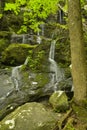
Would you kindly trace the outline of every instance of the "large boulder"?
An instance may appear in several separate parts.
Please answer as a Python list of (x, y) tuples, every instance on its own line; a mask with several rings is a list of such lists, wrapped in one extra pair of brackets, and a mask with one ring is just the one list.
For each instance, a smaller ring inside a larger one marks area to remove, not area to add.
[(0, 69), (0, 100), (1, 102), (1, 98), (5, 96), (7, 92), (8, 93), (13, 87), (12, 82), (11, 83), (10, 73), (11, 73), (9, 69)]
[(29, 50), (31, 50), (35, 48), (37, 46), (35, 45), (31, 46), (33, 45), (23, 44), (10, 44), (4, 51), (2, 55), (2, 62), (8, 65), (14, 65), (23, 64), (25, 60), (29, 53)]
[(69, 108), (68, 98), (65, 93), (64, 91), (56, 91), (50, 96), (49, 101), (50, 103), (54, 109), (54, 110), (59, 112), (62, 111), (64, 112), (65, 111)]
[(13, 112), (3, 119), (0, 123), (0, 130), (11, 130), (9, 129), (16, 130), (53, 130), (55, 128), (55, 124), (58, 119), (58, 114), (51, 111), (45, 109), (45, 108), (42, 104), (33, 102), (34, 103), (27, 103), (22, 106), (18, 108)]
[[(12, 71), (7, 69), (2, 69), (0, 75), (1, 73), (0, 79), (1, 83), (0, 81), (0, 92), (1, 90), (0, 95), (0, 120), (1, 120), (9, 113), (19, 106), (29, 101), (36, 101), (40, 99), (42, 97), (47, 97), (51, 94), (53, 90), (51, 90), (50, 85), (48, 88), (48, 82), (50, 82), (50, 78), (48, 74), (49, 73), (31, 73), (31, 72), (27, 70), (28, 71), (24, 71), (20, 72), (21, 70), (15, 70), (16, 69), (23, 69), (18, 67), (21, 67), (19, 66), (17, 67), (13, 67)], [(17, 85), (18, 82), (18, 89), (20, 90), (16, 90), (15, 85)], [(20, 80), (17, 80), (18, 77), (20, 77)], [(14, 69), (15, 71), (15, 73), (13, 71)], [(13, 72), (13, 74), (11, 74), (12, 72)], [(14, 76), (15, 76), (17, 77), (15, 78)], [(9, 108), (12, 107), (12, 109)], [(19, 75), (18, 72), (18, 71), (19, 71)], [(14, 83), (13, 81), (14, 78)], [(16, 75), (12, 75), (14, 74)]]

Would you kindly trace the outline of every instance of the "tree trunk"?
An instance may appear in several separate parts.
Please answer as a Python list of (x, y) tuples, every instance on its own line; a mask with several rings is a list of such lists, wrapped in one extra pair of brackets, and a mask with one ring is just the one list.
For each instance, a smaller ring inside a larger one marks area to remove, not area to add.
[(69, 0), (68, 7), (69, 5), (68, 19), (69, 17), (69, 30), (70, 38), (71, 50), (71, 54), (72, 70), (72, 74), (74, 86), (74, 99), (76, 103), (83, 103), (81, 102), (87, 98), (87, 73), (86, 66), (85, 51), (83, 37), (82, 22), (81, 13), (80, 0)]

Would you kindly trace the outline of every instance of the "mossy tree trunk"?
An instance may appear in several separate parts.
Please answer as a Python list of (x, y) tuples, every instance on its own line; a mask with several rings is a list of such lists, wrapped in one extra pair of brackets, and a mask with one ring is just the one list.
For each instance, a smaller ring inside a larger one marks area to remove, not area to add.
[(81, 13), (80, 0), (69, 0), (68, 5), (69, 8), (68, 9), (69, 26), (70, 41), (71, 47), (71, 54), (72, 70), (72, 74), (74, 86), (74, 99), (76, 103), (83, 103), (81, 102), (87, 98), (87, 75), (86, 64), (85, 53), (84, 42), (83, 37), (82, 22)]

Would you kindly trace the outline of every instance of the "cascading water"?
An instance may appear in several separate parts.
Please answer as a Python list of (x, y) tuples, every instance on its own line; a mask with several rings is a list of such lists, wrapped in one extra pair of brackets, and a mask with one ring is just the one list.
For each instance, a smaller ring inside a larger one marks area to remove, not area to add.
[(58, 20), (61, 25), (64, 21), (64, 13), (60, 8), (59, 10), (59, 15)]
[(39, 31), (37, 33), (37, 43), (41, 44), (41, 39)]
[(44, 34), (45, 28), (44, 30), (45, 26), (46, 25), (42, 24), (40, 25), (41, 31), (41, 35), (44, 36)]
[(41, 36), (44, 36), (44, 26), (46, 25), (42, 24), (40, 26), (40, 30), (42, 31), (37, 31), (37, 43), (41, 44), (42, 40)]
[(23, 34), (22, 36), (23, 38), (22, 39), (22, 43), (26, 43), (26, 37), (25, 36), (27, 35)]
[[(50, 69), (50, 71), (51, 83), (50, 83), (53, 87), (54, 85), (54, 91), (58, 90), (57, 89), (58, 83), (64, 78), (61, 68), (59, 67), (54, 59), (55, 53), (55, 45), (56, 41), (54, 39), (51, 44), (49, 55)], [(15, 89), (18, 90), (20, 90), (20, 88), (22, 84), (20, 70), (20, 68), (24, 65), (27, 65), (29, 60), (29, 57), (27, 57), (24, 63), (24, 64), (19, 66), (13, 67), (12, 72), (11, 78)]]
[(60, 68), (57, 64), (55, 60), (54, 61), (55, 51), (55, 45), (56, 41), (54, 39), (51, 44), (49, 55), (50, 66), (51, 78), (51, 84), (54, 85), (54, 92), (57, 88), (56, 89), (56, 85), (58, 85), (58, 84), (64, 77), (64, 76)]
[(19, 91), (21, 84), (21, 76), (19, 72), (19, 69), (23, 66), (21, 65), (19, 66), (13, 67), (12, 72), (11, 78), (15, 89)]
[(20, 68), (24, 65), (27, 65), (29, 60), (29, 57), (27, 57), (23, 65), (18, 66), (12, 68), (12, 70), (11, 79), (15, 89), (18, 91), (19, 91), (22, 84), (20, 70)]
[(59, 10), (59, 23), (62, 23), (62, 17), (61, 10)]

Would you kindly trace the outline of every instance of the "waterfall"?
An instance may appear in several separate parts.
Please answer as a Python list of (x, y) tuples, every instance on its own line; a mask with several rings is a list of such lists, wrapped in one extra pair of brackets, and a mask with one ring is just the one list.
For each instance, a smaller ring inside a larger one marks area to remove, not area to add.
[(60, 8), (59, 13), (59, 15), (58, 20), (61, 25), (64, 21), (64, 13)]
[[(50, 48), (49, 57), (50, 66), (50, 70), (51, 84), (50, 82), (51, 86), (54, 86), (54, 90), (56, 90), (58, 87), (58, 83), (64, 78), (63, 73), (60, 67), (59, 67), (54, 59), (55, 55), (55, 48), (56, 40), (52, 40)], [(21, 79), (22, 77), (20, 72), (20, 68), (24, 65), (27, 65), (29, 60), (29, 57), (27, 57), (23, 65), (18, 66), (12, 68), (12, 73), (11, 77), (14, 87), (16, 90), (20, 90), (20, 88), (22, 84), (22, 80)]]
[(54, 60), (55, 50), (55, 45), (56, 41), (54, 39), (51, 44), (49, 55), (49, 60)]
[(11, 77), (14, 87), (16, 90), (19, 90), (21, 85), (21, 76), (19, 71), (22, 66), (22, 65), (14, 67), (13, 66)]
[(40, 25), (41, 31), (41, 35), (44, 36), (44, 26), (46, 25), (42, 24)]
[(53, 40), (51, 44), (49, 55), (49, 60), (51, 64), (50, 65), (50, 71), (53, 72), (52, 76), (54, 80), (53, 82), (56, 82), (58, 78), (58, 75), (57, 64), (54, 59), (55, 49), (55, 40)]
[(37, 33), (37, 43), (41, 44), (41, 39), (39, 31)]
[(53, 86), (55, 83), (55, 88), (56, 90), (56, 85), (58, 85), (58, 84), (63, 78), (64, 77), (60, 67), (59, 67), (54, 59), (55, 53), (55, 45), (56, 41), (54, 39), (51, 43), (51, 45), (49, 55), (50, 68), (51, 76), (51, 82)]
[(20, 68), (24, 65), (27, 65), (29, 60), (29, 57), (27, 57), (23, 65), (18, 66), (12, 68), (12, 70), (11, 79), (15, 89), (19, 91), (22, 84), (20, 70)]
[(62, 23), (62, 14), (60, 9), (59, 12), (59, 23)]
[(41, 24), (40, 27), (41, 31), (37, 31), (37, 43), (41, 44), (42, 39), (41, 36), (44, 36), (44, 29), (45, 25), (43, 24)]
[(26, 37), (25, 36), (27, 35), (23, 34), (22, 37), (22, 43), (26, 43)]
[(24, 65), (27, 65), (29, 61), (29, 57), (27, 57), (24, 63)]

